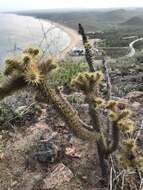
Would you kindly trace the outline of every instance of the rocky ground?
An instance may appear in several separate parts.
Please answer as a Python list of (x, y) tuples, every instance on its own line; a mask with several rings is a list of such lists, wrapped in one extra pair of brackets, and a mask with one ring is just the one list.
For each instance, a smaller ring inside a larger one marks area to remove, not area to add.
[[(121, 97), (126, 95), (127, 93), (135, 91), (143, 91), (143, 85), (142, 87), (143, 79), (143, 63), (137, 63), (134, 61), (133, 60), (131, 64), (129, 60), (127, 61), (120, 61), (119, 59), (119, 63), (117, 62), (113, 64), (112, 62), (111, 65), (112, 70), (110, 74), (111, 76), (111, 80), (113, 87), (113, 89), (115, 96), (119, 96)], [(110, 62), (109, 63), (110, 65)]]
[[(101, 190), (101, 181), (100, 170), (96, 150), (96, 146), (76, 138), (70, 133), (66, 125), (52, 108), (50, 105), (41, 105), (41, 113), (33, 119), (33, 115), (26, 115), (22, 117), (23, 126), (19, 127), (19, 122), (16, 124), (12, 123), (10, 128), (0, 131), (0, 181), (0, 189), (5, 190), (45, 190), (49, 189), (58, 190)], [(136, 92), (128, 94), (125, 98), (129, 102), (131, 107), (134, 112), (134, 119), (136, 122), (137, 127), (140, 127), (143, 110), (142, 106), (143, 104), (143, 99), (141, 98), (142, 92)], [(81, 104), (80, 106), (77, 104), (74, 106), (78, 108), (80, 116), (88, 123), (89, 119), (87, 111), (87, 104)], [(139, 143), (143, 144), (142, 138), (139, 138)], [(25, 122), (24, 117), (29, 117), (28, 118)], [(27, 103), (31, 105), (31, 100)]]
[[(77, 139), (74, 135), (70, 133), (65, 123), (53, 109), (52, 106), (43, 104), (37, 104), (31, 97), (31, 91), (27, 94), (26, 92), (20, 93), (6, 99), (0, 106), (0, 176), (0, 190), (46, 190), (50, 189), (55, 190), (103, 190), (102, 186), (102, 182), (98, 160), (96, 146), (87, 142)], [(138, 142), (142, 149), (143, 146), (143, 130), (142, 132), (143, 124), (142, 118), (143, 110), (143, 94), (142, 89), (140, 89), (143, 80), (142, 75), (142, 67), (129, 66), (126, 68), (118, 67), (111, 73), (113, 89), (115, 97), (123, 97), (133, 112), (133, 118), (136, 124), (136, 128), (133, 135), (135, 136), (139, 134)], [(68, 99), (79, 112), (81, 118), (84, 122), (89, 123), (90, 119), (88, 115), (88, 108), (84, 101), (84, 97), (77, 93), (67, 96)], [(127, 189), (136, 190), (137, 187), (131, 183), (127, 185)], [(127, 93), (132, 89), (131, 93)]]
[[(70, 133), (66, 125), (52, 108), (50, 105), (41, 105), (41, 113), (34, 118), (30, 110), (21, 119), (23, 125), (19, 126), (20, 120), (19, 118), (11, 123), (9, 120), (9, 128), (4, 129), (7, 123), (3, 123), (0, 133), (1, 142), (0, 143), (0, 189), (5, 190), (11, 189), (16, 190), (20, 189), (27, 190), (45, 190), (43, 189), (77, 190), (94, 189), (100, 187), (100, 172), (96, 155), (96, 147), (86, 142), (79, 140)], [(89, 118), (85, 119), (85, 115), (87, 115), (87, 104), (82, 104), (79, 109), (83, 119), (84, 118), (88, 123)], [(8, 102), (15, 105), (15, 98), (13, 97), (6, 100)], [(28, 100), (26, 108), (32, 103), (31, 99)], [(23, 106), (18, 103), (17, 106), (22, 109)]]

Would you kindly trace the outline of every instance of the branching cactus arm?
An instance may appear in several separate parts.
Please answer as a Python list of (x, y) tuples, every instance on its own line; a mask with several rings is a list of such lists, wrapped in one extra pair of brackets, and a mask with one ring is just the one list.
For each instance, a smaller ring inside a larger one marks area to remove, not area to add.
[(51, 89), (47, 83), (43, 82), (42, 85), (39, 85), (40, 90), (43, 92), (45, 97), (48, 97), (46, 98), (51, 100), (50, 101), (53, 105), (56, 110), (60, 113), (68, 125), (69, 125), (70, 129), (75, 135), (84, 140), (93, 141), (95, 142), (97, 139), (101, 138), (99, 133), (91, 131), (88, 130), (84, 128), (77, 113), (65, 102), (59, 97), (53, 89)]
[(80, 90), (85, 94), (87, 103), (88, 103), (89, 107), (89, 114), (91, 118), (92, 125), (95, 131), (100, 134), (101, 138), (96, 140), (97, 147), (99, 159), (102, 175), (104, 179), (107, 179), (108, 173), (108, 169), (107, 164), (105, 159), (105, 155), (106, 145), (104, 141), (104, 136), (102, 133), (102, 125), (100, 115), (97, 108), (98, 108), (98, 106), (102, 104), (105, 101), (101, 98), (97, 97), (98, 95), (100, 84), (101, 83), (103, 79), (103, 75), (102, 72), (97, 71), (98, 72), (90, 72), (80, 73), (74, 80), (73, 78), (72, 85), (73, 85), (79, 90)]
[(131, 132), (134, 128), (134, 122), (130, 119), (131, 115), (131, 111), (127, 109), (120, 110), (120, 106), (118, 105), (122, 102), (119, 103), (118, 101), (110, 100), (109, 102), (108, 100), (107, 107), (106, 107), (109, 111), (109, 116), (112, 122), (112, 137), (111, 139), (112, 141), (106, 149), (106, 150), (105, 154), (108, 155), (112, 153), (117, 150), (120, 140), (120, 131), (125, 132), (123, 133)]
[(22, 61), (19, 61), (14, 59), (10, 59), (6, 61), (6, 64), (5, 75), (7, 75), (9, 79), (9, 82), (3, 84), (1, 88), (0, 94), (0, 98), (1, 100), (7, 96), (12, 94), (14, 92), (25, 87), (30, 87), (34, 88), (42, 93), (45, 99), (45, 101), (49, 102), (50, 101), (53, 105), (56, 110), (61, 114), (68, 125), (71, 131), (78, 137), (84, 140), (93, 141), (95, 142), (97, 139), (101, 138), (99, 133), (95, 131), (88, 131), (90, 130), (84, 128), (82, 123), (77, 113), (68, 102), (63, 99), (57, 94), (55, 90), (51, 89), (46, 78), (47, 73), (49, 72), (56, 67), (55, 63), (50, 59), (39, 64), (38, 65), (38, 60), (37, 56), (39, 52), (39, 50), (33, 48), (29, 48), (25, 50), (24, 49)]

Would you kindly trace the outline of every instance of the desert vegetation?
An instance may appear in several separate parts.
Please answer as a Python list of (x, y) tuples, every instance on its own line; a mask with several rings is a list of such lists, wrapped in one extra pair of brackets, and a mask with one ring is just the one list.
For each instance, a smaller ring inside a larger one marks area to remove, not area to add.
[[(5, 69), (1, 80), (0, 93), (1, 106), (0, 113), (1, 130), (0, 155), (0, 184), (1, 189), (59, 189), (90, 189), (95, 188), (104, 189), (142, 189), (142, 172), (143, 168), (142, 135), (143, 122), (141, 117), (142, 113), (143, 94), (141, 90), (133, 95), (126, 95), (131, 90), (124, 91), (127, 84), (126, 74), (130, 68), (130, 75), (140, 70), (140, 74), (142, 74), (142, 68), (140, 67), (141, 59), (139, 55), (129, 63), (129, 60), (121, 59), (119, 64), (112, 63), (108, 65), (104, 52), (102, 52), (102, 65), (96, 64), (96, 55), (85, 33), (83, 26), (79, 23), (79, 30), (85, 50), (85, 60), (76, 61), (66, 60), (62, 64), (52, 58), (39, 59), (40, 49), (30, 47), (23, 50), (19, 57), (10, 58), (5, 60)], [(14, 101), (19, 103), (22, 97), (25, 107), (17, 105), (20, 109), (13, 107), (13, 104), (9, 104), (11, 96), (14, 97)], [(142, 86), (142, 75), (137, 82)], [(137, 59), (139, 67), (133, 64)], [(116, 88), (123, 83), (123, 89)], [(85, 107), (85, 111), (81, 110)], [(141, 113), (137, 111), (141, 109)], [(56, 164), (57, 168), (53, 168)]]

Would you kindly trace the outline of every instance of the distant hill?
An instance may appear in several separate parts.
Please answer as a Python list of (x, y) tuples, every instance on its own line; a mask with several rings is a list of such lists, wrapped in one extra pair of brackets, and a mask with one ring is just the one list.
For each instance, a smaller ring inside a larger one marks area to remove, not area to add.
[(117, 10), (107, 11), (109, 12), (104, 12), (102, 15), (102, 20), (107, 21), (122, 21), (120, 20), (124, 21), (127, 17), (128, 19), (128, 11), (124, 9), (115, 9)]
[(124, 23), (133, 17), (137, 17), (138, 16), (143, 19), (143, 8), (137, 9), (131, 9), (123, 8), (121, 9), (92, 9), (74, 10), (70, 9), (62, 10), (40, 10), (17, 12), (17, 14), (31, 16), (33, 16), (37, 18), (46, 19), (63, 24), (75, 29), (78, 30), (78, 23), (81, 23), (87, 31), (92, 31), (104, 29), (111, 28), (111, 26), (115, 27), (115, 25), (117, 25), (121, 23)]
[(122, 23), (122, 25), (143, 25), (143, 19), (137, 16), (131, 18), (125, 22)]

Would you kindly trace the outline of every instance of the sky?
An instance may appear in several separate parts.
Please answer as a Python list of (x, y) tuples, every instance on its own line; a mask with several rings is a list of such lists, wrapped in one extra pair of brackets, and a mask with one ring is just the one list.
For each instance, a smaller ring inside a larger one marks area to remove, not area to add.
[(131, 7), (143, 7), (143, 0), (0, 0), (0, 10), (3, 11), (22, 10), (46, 9), (65, 8), (106, 8)]

